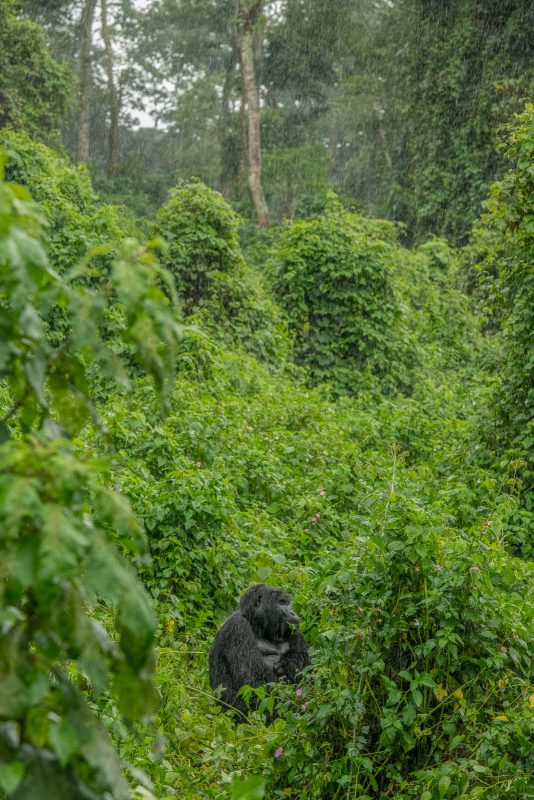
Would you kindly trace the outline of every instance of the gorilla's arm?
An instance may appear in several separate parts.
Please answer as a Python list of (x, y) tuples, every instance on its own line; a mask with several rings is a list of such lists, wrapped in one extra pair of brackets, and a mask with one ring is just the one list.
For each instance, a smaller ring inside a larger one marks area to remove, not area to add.
[(289, 648), (280, 657), (277, 668), (277, 672), (280, 676), (284, 676), (289, 682), (295, 682), (297, 674), (306, 667), (310, 665), (311, 661), (307, 642), (298, 628), (292, 631), (289, 641)]
[(223, 697), (224, 702), (244, 711), (245, 705), (242, 699), (237, 697), (240, 688), (245, 685), (256, 687), (270, 682), (274, 682), (278, 679), (273, 670), (267, 667), (257, 646), (256, 637), (248, 620), (240, 612), (235, 612), (223, 625), (217, 633), (209, 655), (210, 669), (210, 682), (213, 689), (222, 685), (224, 690)]

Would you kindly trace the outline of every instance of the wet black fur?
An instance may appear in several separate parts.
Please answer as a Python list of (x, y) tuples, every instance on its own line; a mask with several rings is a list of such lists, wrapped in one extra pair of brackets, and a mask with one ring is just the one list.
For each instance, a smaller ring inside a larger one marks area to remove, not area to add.
[[(223, 686), (221, 700), (224, 708), (232, 708), (245, 715), (247, 708), (243, 698), (238, 696), (239, 689), (245, 685), (256, 687), (283, 679), (294, 684), (298, 673), (310, 664), (308, 645), (303, 635), (296, 627), (288, 625), (281, 616), (277, 602), (280, 597), (289, 598), (285, 593), (264, 584), (258, 584), (247, 590), (240, 599), (237, 609), (223, 624), (217, 632), (209, 654), (209, 676), (212, 689)], [(268, 658), (263, 657), (257, 644), (260, 639), (272, 643), (279, 651), (283, 650), (285, 641), (289, 646), (281, 655), (275, 668)]]

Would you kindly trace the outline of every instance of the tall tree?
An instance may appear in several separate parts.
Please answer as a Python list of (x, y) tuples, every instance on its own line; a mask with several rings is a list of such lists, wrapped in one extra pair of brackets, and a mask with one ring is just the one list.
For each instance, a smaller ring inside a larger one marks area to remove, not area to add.
[[(441, 233), (461, 243), (478, 214), (491, 182), (502, 167), (502, 160), (495, 155), (499, 127), (522, 108), (525, 96), (531, 95), (534, 88), (534, 4), (516, 0), (450, 0), (446, 3), (435, 0), (403, 1), (386, 16), (391, 44), (403, 45), (403, 56), (397, 68), (390, 60), (387, 65), (391, 80), (385, 81), (394, 94), (391, 105), (401, 112), (389, 119), (390, 135), (396, 138), (401, 135), (402, 148), (394, 177), (410, 202), (414, 235), (420, 239), (431, 233)], [(388, 123), (388, 109), (383, 124)]]
[(221, 165), (220, 174), (220, 191), (227, 199), (231, 193), (231, 171), (227, 162), (227, 152), (233, 138), (232, 121), (232, 94), (235, 82), (236, 66), (238, 62), (237, 49), (234, 43), (225, 61), (224, 78), (221, 99), (221, 110), (219, 124), (219, 140)]
[(237, 39), (241, 62), (243, 87), (243, 96), (246, 106), (248, 133), (248, 182), (260, 228), (265, 227), (269, 224), (269, 213), (262, 186), (261, 179), (262, 159), (260, 125), (260, 106), (259, 93), (256, 74), (254, 47), (256, 25), (263, 11), (263, 0), (237, 0), (238, 19), (237, 24)]
[(77, 163), (88, 163), (90, 154), (91, 97), (93, 79), (92, 70), (92, 32), (97, 0), (85, 0), (80, 21), (80, 91), (77, 159)]
[(101, 14), (102, 34), (105, 50), (105, 63), (107, 82), (108, 108), (109, 114), (108, 154), (107, 163), (107, 175), (108, 179), (112, 179), (119, 157), (119, 126), (120, 98), (115, 84), (114, 71), (114, 62), (112, 45), (108, 17), (108, 7), (107, 0), (101, 0)]
[(359, 200), (369, 212), (404, 221), (409, 235), (419, 241), (431, 234), (443, 234), (462, 244), (492, 183), (502, 167), (502, 159), (495, 153), (499, 127), (510, 120), (534, 90), (534, 4), (518, 0), (399, 0), (376, 3), (376, 10), (369, 9), (367, 29), (362, 29), (359, 41), (347, 34), (341, 79), (331, 98), (333, 113), (329, 114), (327, 138), (336, 164), (336, 177), (345, 193)]

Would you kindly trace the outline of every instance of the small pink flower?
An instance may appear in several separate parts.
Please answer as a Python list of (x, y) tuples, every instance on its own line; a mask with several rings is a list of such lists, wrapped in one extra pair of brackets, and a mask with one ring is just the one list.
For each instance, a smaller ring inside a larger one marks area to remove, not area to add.
[(314, 517), (311, 519), (311, 523), (313, 524), (316, 524), (317, 520), (316, 517)]
[(321, 516), (321, 512), (317, 512), (316, 514), (316, 518), (319, 518)]
[(298, 698), (302, 697), (302, 690), (299, 686), (299, 688), (297, 688), (295, 693)]
[(324, 489), (321, 489), (319, 493), (321, 497), (326, 495), (326, 493)]
[(506, 654), (508, 652), (508, 648), (507, 648), (504, 646), (503, 645), (500, 649), (500, 652), (504, 654)]
[(443, 566), (439, 564), (436, 564), (435, 566), (435, 570), (438, 571), (439, 571), (443, 570)]
[(276, 758), (280, 758), (284, 752), (284, 748), (282, 747), (280, 747), (275, 751), (274, 756)]

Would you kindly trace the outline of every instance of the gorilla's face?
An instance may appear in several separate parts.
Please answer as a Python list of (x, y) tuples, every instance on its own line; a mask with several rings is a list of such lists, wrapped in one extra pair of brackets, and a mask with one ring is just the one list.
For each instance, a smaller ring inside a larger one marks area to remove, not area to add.
[(291, 607), (291, 598), (286, 594), (279, 592), (277, 597), (273, 601), (276, 605), (276, 612), (281, 622), (292, 625), (299, 625), (300, 619)]
[(285, 592), (263, 585), (258, 585), (246, 592), (241, 604), (242, 611), (251, 623), (257, 635), (272, 641), (280, 641), (289, 638), (292, 625), (300, 624), (300, 619), (291, 607), (291, 599)]

